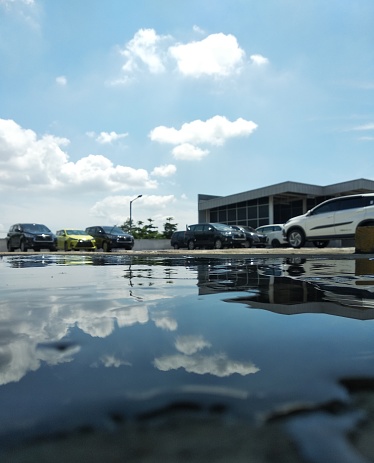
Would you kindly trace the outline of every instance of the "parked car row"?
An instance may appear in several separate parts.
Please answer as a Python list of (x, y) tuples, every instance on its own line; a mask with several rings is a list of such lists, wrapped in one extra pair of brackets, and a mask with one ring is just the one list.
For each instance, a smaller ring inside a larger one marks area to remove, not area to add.
[(218, 249), (224, 247), (242, 247), (263, 246), (267, 245), (272, 247), (291, 246), (296, 249), (305, 246), (306, 242), (311, 242), (317, 247), (322, 248), (328, 245), (331, 240), (354, 239), (358, 228), (374, 227), (374, 193), (366, 193), (337, 197), (324, 201), (304, 214), (291, 218), (284, 224), (274, 224), (266, 225), (253, 229), (247, 226), (237, 225), (229, 225), (213, 223), (205, 223), (187, 226), (186, 232), (178, 231), (172, 236), (171, 245), (175, 248), (186, 247), (191, 250), (197, 247), (209, 247)]
[(55, 234), (46, 226), (42, 224), (30, 223), (18, 223), (10, 227), (6, 237), (6, 245), (9, 252), (19, 249), (23, 252), (27, 252), (29, 248), (37, 252), (43, 249), (48, 249), (51, 251), (62, 250), (66, 251), (79, 250), (83, 250), (94, 251), (98, 249), (103, 249), (106, 253), (116, 248), (130, 250), (134, 247), (134, 239), (132, 235), (123, 231), (122, 229), (116, 226), (94, 226), (88, 227), (84, 230), (72, 229), (68, 228), (59, 230)]
[(196, 248), (211, 248), (220, 249), (224, 247), (265, 247), (269, 245), (275, 247), (285, 246), (287, 242), (283, 236), (282, 225), (275, 225), (263, 227), (256, 229), (243, 225), (229, 225), (218, 223), (202, 223), (187, 226), (186, 231), (178, 231), (174, 232), (171, 238), (171, 245), (174, 249), (185, 248), (192, 250)]
[[(290, 245), (294, 248), (301, 248), (309, 241), (319, 248), (327, 246), (332, 239), (350, 239), (355, 238), (356, 232), (359, 227), (374, 227), (374, 193), (366, 193), (334, 198), (323, 202), (304, 214), (290, 219), (284, 224), (275, 224), (265, 225), (254, 229), (250, 227), (241, 225), (228, 225), (220, 223), (204, 223), (189, 225), (185, 231), (176, 231), (171, 238), (171, 246), (175, 248), (187, 248), (191, 250), (198, 248), (211, 248), (220, 249), (226, 247), (277, 247)], [(131, 250), (134, 245), (134, 237), (116, 226), (94, 226), (88, 227), (84, 230), (68, 229), (62, 229), (53, 234), (49, 228), (42, 224), (30, 223), (19, 223), (11, 226), (6, 237), (6, 244), (9, 252), (18, 249), (22, 251), (48, 249), (53, 252), (58, 249), (67, 251), (80, 249), (91, 250), (102, 249), (107, 252), (117, 248)]]

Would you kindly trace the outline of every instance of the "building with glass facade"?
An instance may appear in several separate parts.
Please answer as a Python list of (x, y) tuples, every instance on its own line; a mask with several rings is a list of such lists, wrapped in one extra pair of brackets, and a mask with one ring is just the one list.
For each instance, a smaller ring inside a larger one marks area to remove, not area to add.
[(374, 180), (358, 179), (345, 182), (324, 186), (313, 185), (289, 181), (269, 186), (227, 196), (218, 196), (202, 194), (198, 194), (198, 217), (199, 223), (208, 222), (216, 222), (230, 224), (246, 225), (256, 228), (263, 225), (284, 223), (290, 218), (302, 214), (323, 201), (335, 197), (363, 193), (374, 193)]

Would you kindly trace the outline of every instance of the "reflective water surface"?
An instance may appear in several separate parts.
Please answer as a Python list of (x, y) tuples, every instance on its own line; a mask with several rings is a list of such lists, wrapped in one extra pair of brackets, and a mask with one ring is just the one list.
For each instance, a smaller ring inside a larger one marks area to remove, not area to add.
[[(3, 447), (30, 437), (65, 432), (81, 427), (109, 429), (117, 420), (146, 419), (174, 406), (199, 413), (219, 413), (229, 417), (241, 417), (256, 425), (283, 418), (289, 432), (311, 461), (325, 461), (317, 436), (309, 431), (313, 420), (330, 432), (329, 446), (340, 447), (348, 432), (355, 429), (363, 418), (363, 412), (351, 405), (351, 385), (374, 378), (374, 260), (345, 258), (335, 260), (319, 258), (263, 258), (231, 259), (182, 257), (164, 258), (145, 258), (122, 255), (40, 255), (3, 257), (0, 262), (0, 443)], [(350, 448), (348, 461), (364, 461)]]

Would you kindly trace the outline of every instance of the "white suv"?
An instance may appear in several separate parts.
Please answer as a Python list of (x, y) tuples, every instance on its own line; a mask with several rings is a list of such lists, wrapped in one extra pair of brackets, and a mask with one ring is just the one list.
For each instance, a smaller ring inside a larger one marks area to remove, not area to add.
[(284, 234), (292, 247), (297, 248), (304, 246), (306, 241), (312, 241), (315, 246), (320, 247), (326, 247), (331, 239), (350, 239), (355, 237), (356, 230), (358, 226), (363, 226), (374, 225), (374, 193), (364, 194), (339, 197), (325, 201), (313, 208), (305, 214), (289, 219), (284, 225)]

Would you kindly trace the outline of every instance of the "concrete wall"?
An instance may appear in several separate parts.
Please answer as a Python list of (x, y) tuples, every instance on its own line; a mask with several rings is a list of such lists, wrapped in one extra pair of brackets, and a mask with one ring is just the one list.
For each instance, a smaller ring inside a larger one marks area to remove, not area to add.
[(141, 239), (139, 240), (135, 240), (135, 244), (133, 250), (157, 250), (172, 249), (171, 245), (170, 244), (170, 239)]
[[(145, 239), (141, 240), (135, 240), (135, 245), (133, 249), (138, 251), (141, 250), (157, 250), (172, 249), (171, 245), (170, 244), (170, 240), (162, 239), (163, 240), (155, 239)], [(0, 239), (0, 252), (4, 252), (7, 251), (6, 247), (6, 243), (5, 239)]]

